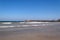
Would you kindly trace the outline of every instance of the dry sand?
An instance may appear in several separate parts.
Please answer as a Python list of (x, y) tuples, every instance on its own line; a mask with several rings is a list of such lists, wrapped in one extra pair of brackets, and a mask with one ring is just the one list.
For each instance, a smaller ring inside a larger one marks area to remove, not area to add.
[(60, 36), (52, 35), (44, 35), (43, 33), (31, 32), (33, 33), (29, 33), (17, 34), (13, 34), (6, 36), (0, 36), (0, 40), (60, 40)]

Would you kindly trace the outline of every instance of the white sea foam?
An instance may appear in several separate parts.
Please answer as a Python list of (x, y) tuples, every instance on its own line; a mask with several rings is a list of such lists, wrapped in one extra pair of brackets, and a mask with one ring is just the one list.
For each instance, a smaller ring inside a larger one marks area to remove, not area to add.
[(50, 23), (48, 22), (25, 22), (28, 23)]
[(12, 27), (16, 27), (14, 26), (0, 26), (0, 28), (5, 28)]
[(1, 24), (12, 24), (12, 22), (4, 22)]
[[(15, 24), (14, 26), (12, 22), (4, 22), (2, 23), (3, 25), (2, 26), (0, 26), (0, 28), (8, 28), (8, 27), (31, 27), (31, 26), (36, 26), (37, 27), (37, 26), (45, 26), (48, 25), (49, 22), (20, 22), (20, 24)], [(8, 25), (8, 24), (12, 24), (12, 25)], [(7, 25), (4, 25), (4, 24), (7, 24)], [(26, 23), (26, 25), (24, 23)], [(19, 25), (22, 24), (22, 25)], [(42, 23), (42, 24), (41, 23)], [(3, 25), (4, 25), (4, 26)], [(12, 25), (13, 25), (13, 26)]]
[(20, 24), (24, 24), (24, 23), (28, 24), (32, 24), (41, 23), (50, 23), (48, 22), (20, 22)]
[(30, 27), (30, 25), (22, 25), (22, 27)]

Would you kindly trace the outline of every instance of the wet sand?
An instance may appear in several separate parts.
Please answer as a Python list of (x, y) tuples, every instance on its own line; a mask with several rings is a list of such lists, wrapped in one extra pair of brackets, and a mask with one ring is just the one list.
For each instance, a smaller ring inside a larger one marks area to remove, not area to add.
[(17, 34), (13, 34), (4, 36), (0, 36), (0, 40), (60, 40), (60, 36), (52, 35), (46, 35), (42, 33), (37, 32), (39, 33), (35, 32), (31, 32), (33, 33), (29, 33)]

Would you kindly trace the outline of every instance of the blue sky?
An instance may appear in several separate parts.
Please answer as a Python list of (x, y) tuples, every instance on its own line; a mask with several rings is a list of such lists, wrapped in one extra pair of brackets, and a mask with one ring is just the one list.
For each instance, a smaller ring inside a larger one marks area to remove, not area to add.
[(59, 19), (60, 17), (60, 1), (58, 0), (0, 0), (0, 20), (4, 20), (2, 21), (9, 20), (30, 20), (28, 19), (37, 20), (41, 20), (54, 19)]

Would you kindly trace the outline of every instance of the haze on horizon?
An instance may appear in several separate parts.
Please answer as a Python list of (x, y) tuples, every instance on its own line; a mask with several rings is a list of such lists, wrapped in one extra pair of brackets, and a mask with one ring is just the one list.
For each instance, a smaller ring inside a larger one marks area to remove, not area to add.
[(7, 21), (12, 20), (30, 20), (28, 19), (33, 20), (35, 20), (33, 19), (38, 20), (44, 20), (55, 19), (59, 19), (60, 17), (60, 1), (58, 0), (0, 0), (0, 21), (4, 20), (3, 21), (9, 20)]

